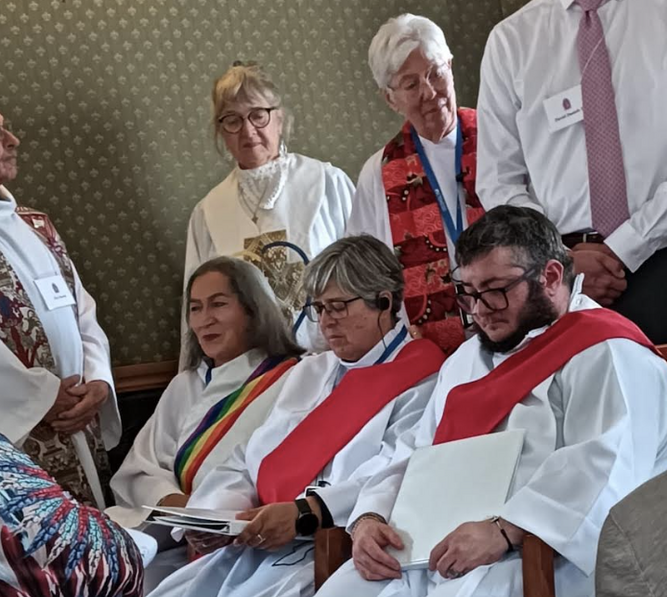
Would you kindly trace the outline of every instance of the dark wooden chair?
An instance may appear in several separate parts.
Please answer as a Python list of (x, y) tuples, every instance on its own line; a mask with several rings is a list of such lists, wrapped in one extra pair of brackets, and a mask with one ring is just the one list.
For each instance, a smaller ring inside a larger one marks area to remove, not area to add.
[[(532, 535), (527, 535), (524, 540), (522, 553), (523, 561), (523, 575), (524, 597), (555, 597), (554, 576), (554, 550), (538, 538)], [(338, 527), (330, 529), (318, 531), (315, 536), (315, 586), (316, 590), (347, 560), (351, 557), (352, 543), (350, 537), (343, 528)]]

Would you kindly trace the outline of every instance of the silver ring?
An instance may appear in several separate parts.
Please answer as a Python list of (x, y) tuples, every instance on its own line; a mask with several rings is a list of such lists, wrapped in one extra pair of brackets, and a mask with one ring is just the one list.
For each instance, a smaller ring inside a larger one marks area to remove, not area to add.
[(457, 579), (463, 576), (463, 572), (459, 572), (451, 570), (448, 572), (448, 576), (453, 579)]
[(256, 536), (256, 537), (258, 541), (257, 545), (259, 546), (260, 545), (265, 542), (265, 538), (263, 538), (261, 534), (258, 533)]

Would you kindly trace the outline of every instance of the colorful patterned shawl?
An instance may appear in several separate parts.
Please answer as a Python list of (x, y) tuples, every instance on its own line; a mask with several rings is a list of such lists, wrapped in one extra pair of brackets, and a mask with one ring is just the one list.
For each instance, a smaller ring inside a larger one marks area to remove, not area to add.
[(239, 388), (212, 406), (197, 427), (179, 449), (175, 459), (175, 473), (183, 492), (187, 494), (191, 494), (193, 481), (202, 464), (221, 439), (232, 427), (250, 404), (282, 377), (284, 373), (297, 363), (297, 358), (269, 357), (262, 362)]
[[(421, 327), (423, 336), (432, 340), (449, 356), (465, 338), (455, 297), (455, 290), (451, 279), (446, 234), (436, 198), (425, 173), (411, 137), (411, 125), (407, 121), (398, 135), (385, 146), (382, 163), (382, 175), (395, 251), (402, 265), (405, 279), (405, 304), (410, 323)], [(477, 126), (475, 109), (460, 108), (457, 113), (463, 136), (462, 181), (465, 197), (467, 221), (469, 226), (484, 213), (475, 191)]]

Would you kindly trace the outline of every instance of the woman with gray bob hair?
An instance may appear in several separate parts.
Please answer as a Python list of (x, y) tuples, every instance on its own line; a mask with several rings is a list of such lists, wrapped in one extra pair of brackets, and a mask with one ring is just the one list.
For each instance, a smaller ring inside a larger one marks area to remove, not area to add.
[[(277, 296), (297, 315), (301, 307), (298, 290), (304, 263), (343, 235), (351, 208), (354, 185), (344, 172), (328, 163), (288, 151), (287, 144), (292, 120), (278, 88), (267, 72), (256, 63), (236, 61), (212, 86), (212, 107), (216, 147), (224, 147), (233, 160), (234, 166), (230, 173), (196, 205), (191, 216), (188, 230), (185, 265), (185, 281), (203, 261), (222, 255), (234, 255), (247, 250), (267, 276)], [(306, 322), (296, 332), (299, 343), (310, 349), (319, 349), (317, 328)], [(185, 332), (185, 319), (181, 328)]]
[(383, 293), (389, 293), (391, 297), (389, 310), (395, 323), (403, 301), (404, 280), (400, 264), (389, 248), (384, 243), (369, 235), (360, 235), (341, 239), (331, 245), (316, 257), (307, 267), (304, 276), (304, 287), (309, 296), (318, 297), (323, 295), (328, 285), (332, 282), (342, 291), (350, 295), (360, 296), (369, 307), (377, 308)]
[[(144, 505), (178, 507), (187, 506), (190, 496), (210, 470), (223, 463), (237, 445), (244, 444), (256, 429), (264, 423), (279, 393), (303, 351), (293, 339), (289, 324), (263, 274), (253, 265), (236, 258), (220, 257), (200, 265), (189, 279), (186, 289), (188, 327), (187, 368), (175, 377), (164, 392), (153, 415), (137, 436), (130, 452), (111, 482), (118, 506), (108, 514), (128, 528), (140, 526), (145, 518)], [(184, 552), (159, 558), (146, 572), (147, 591), (175, 568), (187, 563)]]

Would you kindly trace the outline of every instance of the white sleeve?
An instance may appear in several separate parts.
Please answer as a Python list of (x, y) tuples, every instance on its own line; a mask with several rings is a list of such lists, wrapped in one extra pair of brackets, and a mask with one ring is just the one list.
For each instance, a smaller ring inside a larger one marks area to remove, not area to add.
[(381, 161), (384, 148), (369, 158), (363, 167), (359, 176), (356, 193), (346, 231), (347, 235), (369, 234), (381, 240), (393, 249), (393, 244), (390, 231), (388, 214), (386, 206), (385, 193), (381, 173)]
[(663, 182), (659, 187), (653, 198), (649, 199), (604, 241), (633, 273), (649, 258), (657, 251), (667, 247), (667, 182)]
[(242, 511), (259, 506), (259, 500), (256, 488), (246, 466), (246, 442), (235, 447), (231, 454), (223, 464), (211, 470), (193, 493), (188, 504), (189, 507), (198, 508), (237, 511)]
[(521, 101), (513, 87), (513, 75), (510, 71), (512, 64), (507, 48), (497, 29), (491, 32), (485, 50), (481, 67), (481, 78), (477, 111), (478, 127), (478, 136), (476, 190), (483, 205), (487, 211), (499, 205), (509, 204), (524, 207), (530, 207), (544, 213), (543, 209), (530, 194), (529, 187), (529, 173), (525, 160), (516, 119), (521, 106)]
[(417, 425), (428, 402), (436, 382), (437, 375), (432, 375), (411, 388), (395, 399), (391, 416), (386, 430), (383, 437), (381, 450), (376, 456), (365, 462), (353, 472), (351, 476), (344, 482), (317, 490), (318, 495), (322, 498), (330, 512), (336, 526), (346, 526), (363, 486), (370, 477), (377, 471), (384, 471), (390, 464), (398, 446), (399, 438)]
[(134, 508), (146, 505), (154, 505), (166, 495), (182, 492), (174, 471), (175, 456), (179, 447), (178, 443), (180, 424), (190, 405), (185, 401), (188, 393), (182, 382), (186, 372), (173, 379), (161, 397), (154, 413), (137, 435), (129, 452), (119, 469), (111, 480), (111, 488), (120, 506)]
[(107, 450), (111, 449), (117, 445), (121, 437), (122, 427), (111, 367), (109, 342), (105, 333), (97, 321), (95, 301), (83, 286), (76, 270), (72, 264), (75, 280), (79, 330), (81, 337), (84, 358), (83, 369), (83, 382), (89, 382), (99, 380), (106, 382), (110, 389), (109, 397), (102, 406), (99, 413), (103, 439)]
[(345, 172), (337, 168), (327, 164), (325, 168), (325, 187), (326, 203), (328, 208), (329, 216), (334, 225), (334, 233), (336, 239), (340, 238), (344, 235), (346, 226), (350, 215), (355, 189), (354, 185)]
[(597, 545), (603, 523), (611, 507), (642, 483), (653, 476), (657, 457), (663, 460), (667, 438), (667, 417), (665, 399), (667, 395), (667, 365), (658, 357), (642, 346), (625, 339), (615, 339), (593, 346), (573, 358), (555, 377), (549, 389), (549, 400), (557, 406), (562, 399), (562, 446), (546, 458), (526, 484), (515, 492), (499, 514), (508, 521), (539, 537), (589, 576), (594, 571)]
[(60, 379), (45, 369), (40, 367), (26, 368), (23, 364), (4, 343), (0, 342), (0, 403), (2, 410), (2, 416), (0, 420), (0, 432), (8, 438), (12, 443), (20, 445), (25, 438), (44, 417), (55, 402), (60, 386)]

